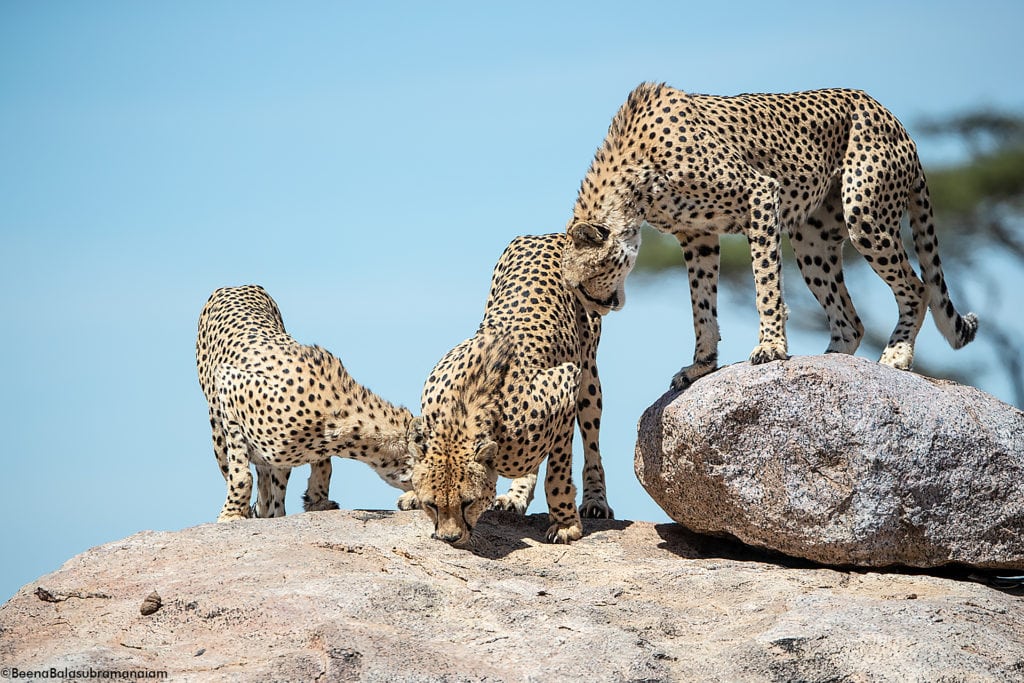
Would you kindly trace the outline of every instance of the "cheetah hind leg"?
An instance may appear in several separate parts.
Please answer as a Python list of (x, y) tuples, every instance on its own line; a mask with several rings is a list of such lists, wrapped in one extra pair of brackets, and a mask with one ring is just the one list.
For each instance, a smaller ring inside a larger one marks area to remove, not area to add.
[(533, 472), (513, 480), (507, 493), (496, 497), (493, 505), (494, 509), (507, 511), (521, 515), (525, 515), (528, 508), (533, 499), (538, 475), (536, 468)]
[(251, 517), (251, 503), (253, 484), (247, 445), (238, 424), (226, 424), (224, 431), (226, 443), (225, 476), (227, 487), (227, 496), (217, 520), (218, 524)]

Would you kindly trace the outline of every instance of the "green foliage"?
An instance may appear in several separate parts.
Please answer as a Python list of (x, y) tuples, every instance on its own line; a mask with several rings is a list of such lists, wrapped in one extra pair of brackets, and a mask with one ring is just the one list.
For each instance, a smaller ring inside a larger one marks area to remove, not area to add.
[[(635, 269), (641, 273), (654, 273), (664, 271), (685, 272), (685, 265), (682, 252), (676, 239), (645, 225), (642, 230), (642, 242)], [(723, 277), (730, 278), (738, 274), (749, 274), (751, 270), (751, 262), (748, 241), (741, 235), (723, 235), (720, 240), (721, 254), (721, 272)]]
[(635, 268), (639, 272), (655, 272), (677, 268), (684, 265), (681, 251), (675, 238), (655, 230), (644, 224), (641, 234), (641, 247), (637, 257)]
[(965, 214), (975, 210), (983, 203), (1004, 201), (1021, 202), (1024, 197), (1024, 143), (984, 154), (963, 165), (938, 170), (928, 174), (929, 189), (937, 213)]
[(930, 137), (954, 137), (963, 141), (969, 148), (971, 157), (978, 157), (1008, 144), (1019, 146), (1024, 142), (1024, 119), (1019, 116), (990, 111), (981, 110), (943, 119), (922, 121), (917, 127), (922, 135)]

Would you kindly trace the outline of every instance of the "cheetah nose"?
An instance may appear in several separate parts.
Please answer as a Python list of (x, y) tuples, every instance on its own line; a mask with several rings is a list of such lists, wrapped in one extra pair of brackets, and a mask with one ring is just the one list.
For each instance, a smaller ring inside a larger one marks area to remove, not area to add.
[(437, 533), (433, 534), (435, 539), (441, 540), (453, 545), (457, 545), (462, 541), (465, 534), (459, 530), (454, 532)]

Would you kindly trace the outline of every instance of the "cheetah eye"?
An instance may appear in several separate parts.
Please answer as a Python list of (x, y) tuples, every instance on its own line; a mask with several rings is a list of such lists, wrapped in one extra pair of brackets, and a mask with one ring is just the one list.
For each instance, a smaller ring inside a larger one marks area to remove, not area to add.
[(421, 501), (421, 504), (424, 509), (436, 518), (438, 513), (437, 507), (434, 503)]

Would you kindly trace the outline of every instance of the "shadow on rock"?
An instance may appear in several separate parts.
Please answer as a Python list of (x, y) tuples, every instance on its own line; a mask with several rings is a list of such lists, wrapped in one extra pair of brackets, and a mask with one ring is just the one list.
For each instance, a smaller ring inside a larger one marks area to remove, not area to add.
[[(537, 513), (523, 516), (512, 512), (497, 510), (488, 510), (483, 515), (474, 533), (475, 539), (474, 545), (468, 549), (476, 555), (490, 559), (501, 559), (516, 551), (530, 547), (524, 540), (529, 539), (538, 543), (548, 544), (544, 536), (549, 525), (547, 513)], [(634, 523), (627, 520), (583, 519), (583, 538), (605, 531), (623, 531)]]
[(686, 559), (713, 559), (770, 564), (791, 569), (826, 569), (857, 574), (887, 574), (932, 577), (983, 584), (1001, 592), (1018, 596), (1024, 595), (1024, 572), (1011, 572), (996, 570), (981, 570), (964, 565), (953, 564), (929, 569), (893, 565), (874, 568), (849, 565), (828, 565), (790, 556), (774, 551), (752, 547), (733, 537), (704, 535), (693, 532), (678, 524), (669, 523), (656, 525), (655, 530), (662, 540), (658, 547)]
[(826, 566), (811, 561), (792, 557), (776, 552), (752, 547), (733, 537), (704, 535), (693, 532), (676, 523), (657, 524), (654, 528), (663, 541), (658, 547), (687, 559), (723, 559), (741, 562), (755, 562), (773, 564), (784, 567), (806, 569)]

